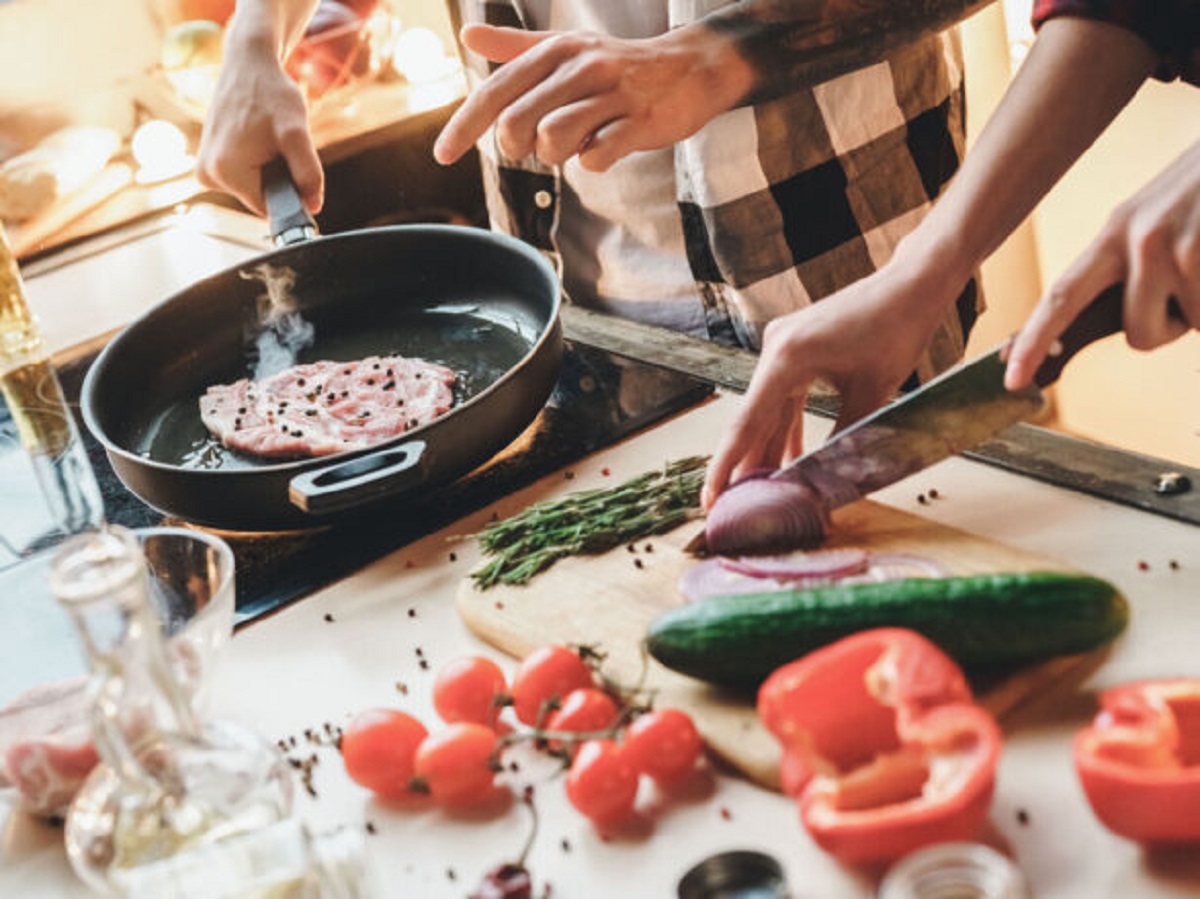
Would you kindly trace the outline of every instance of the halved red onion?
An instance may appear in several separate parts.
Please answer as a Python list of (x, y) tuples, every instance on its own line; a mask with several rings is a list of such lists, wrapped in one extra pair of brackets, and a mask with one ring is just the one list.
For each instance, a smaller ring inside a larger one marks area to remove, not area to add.
[(834, 580), (866, 572), (871, 558), (866, 550), (858, 548), (838, 548), (834, 549), (766, 556), (719, 557), (718, 561), (728, 570), (753, 577), (772, 578), (782, 581), (817, 580)]
[(705, 544), (708, 552), (717, 555), (725, 555), (779, 552), (817, 547), (825, 537), (827, 511), (818, 494), (806, 485), (791, 480), (756, 478), (742, 481), (721, 493), (708, 513), (705, 530)]

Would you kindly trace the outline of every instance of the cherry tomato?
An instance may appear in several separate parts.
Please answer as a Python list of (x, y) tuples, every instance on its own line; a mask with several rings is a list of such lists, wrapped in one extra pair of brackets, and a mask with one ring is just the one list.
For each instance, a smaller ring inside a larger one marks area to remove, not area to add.
[(566, 780), (566, 792), (569, 800), (576, 809), (598, 825), (613, 824), (629, 816), (633, 809), (638, 788), (638, 773), (623, 753), (622, 747), (612, 740), (586, 740), (581, 746), (568, 772)]
[(427, 736), (427, 730), (419, 720), (401, 711), (380, 708), (365, 711), (356, 715), (342, 733), (341, 751), (346, 771), (352, 780), (385, 799), (400, 799), (410, 793), (409, 784), (413, 774), (415, 757), (418, 747)]
[(429, 735), (417, 749), (414, 768), (415, 777), (424, 784), (435, 801), (444, 805), (467, 805), (487, 799), (494, 792), (496, 733), (487, 726), (472, 722), (458, 722)]
[[(586, 687), (573, 690), (563, 699), (560, 707), (548, 716), (545, 726), (547, 730), (580, 734), (601, 731), (613, 726), (619, 718), (620, 710), (617, 704), (610, 695), (595, 687)], [(556, 749), (561, 748), (561, 742), (551, 740), (550, 747)]]
[(432, 689), (433, 704), (439, 716), (447, 723), (472, 722), (494, 728), (507, 696), (507, 684), (504, 673), (496, 663), (486, 657), (472, 656), (456, 659), (440, 669), (435, 678)]
[(667, 708), (648, 712), (635, 719), (624, 732), (623, 749), (627, 757), (636, 770), (661, 782), (669, 782), (693, 770), (702, 752), (703, 742), (690, 716), (680, 710)]
[(534, 650), (520, 662), (513, 676), (511, 693), (516, 716), (523, 723), (534, 726), (574, 689), (594, 686), (593, 672), (576, 652), (564, 646), (548, 645)]

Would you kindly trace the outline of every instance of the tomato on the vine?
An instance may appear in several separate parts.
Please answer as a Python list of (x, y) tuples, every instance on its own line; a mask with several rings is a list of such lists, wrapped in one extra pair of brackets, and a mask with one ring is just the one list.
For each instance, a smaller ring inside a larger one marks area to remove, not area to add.
[(512, 680), (511, 693), (517, 719), (528, 725), (537, 726), (572, 690), (594, 686), (594, 677), (591, 669), (576, 652), (565, 646), (547, 645), (534, 650), (519, 663)]
[(472, 722), (458, 722), (431, 734), (421, 743), (416, 752), (414, 771), (415, 780), (426, 789), (435, 801), (444, 805), (467, 805), (483, 801), (493, 794), (495, 787), (497, 733), (487, 726)]
[(567, 774), (566, 791), (569, 800), (575, 808), (598, 825), (613, 824), (627, 817), (632, 813), (638, 789), (638, 772), (625, 756), (622, 747), (611, 739), (585, 741), (581, 746)]
[(562, 699), (560, 707), (549, 715), (546, 722), (546, 730), (574, 733), (587, 733), (605, 730), (614, 726), (620, 715), (620, 708), (614, 699), (603, 690), (593, 687), (584, 687), (573, 690)]
[(664, 783), (674, 780), (693, 770), (703, 750), (703, 741), (690, 716), (680, 710), (668, 708), (648, 712), (640, 716), (629, 725), (624, 734), (623, 749), (627, 757), (636, 770)]
[(401, 711), (378, 708), (361, 712), (354, 717), (343, 731), (340, 747), (344, 765), (351, 779), (385, 799), (399, 799), (410, 794), (409, 785), (413, 774), (415, 757), (418, 747), (427, 736), (427, 729), (418, 719)]
[(432, 697), (434, 708), (446, 723), (471, 722), (494, 728), (503, 706), (507, 700), (507, 681), (500, 667), (490, 659), (480, 656), (469, 656), (453, 660), (438, 671), (433, 682)]

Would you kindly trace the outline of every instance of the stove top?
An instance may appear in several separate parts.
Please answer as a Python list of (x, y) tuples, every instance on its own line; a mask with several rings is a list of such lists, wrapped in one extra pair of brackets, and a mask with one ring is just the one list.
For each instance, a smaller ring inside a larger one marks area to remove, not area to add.
[[(242, 626), (353, 572), (385, 554), (406, 545), (664, 417), (694, 405), (712, 393), (711, 383), (567, 340), (559, 381), (542, 413), (518, 439), (489, 462), (427, 497), (377, 504), (337, 525), (318, 530), (263, 534), (220, 532), (237, 556), (237, 624)], [(19, 531), (48, 518), (40, 496), (22, 464), (22, 451), (6, 406), (0, 402), (0, 570), (23, 562)], [(77, 406), (83, 379), (97, 352), (60, 365), (58, 372), (67, 399), (75, 411), (88, 455), (101, 487), (107, 521), (133, 528), (162, 524), (183, 524), (142, 503), (114, 474), (104, 451), (83, 425)], [(646, 460), (649, 467), (666, 460)]]

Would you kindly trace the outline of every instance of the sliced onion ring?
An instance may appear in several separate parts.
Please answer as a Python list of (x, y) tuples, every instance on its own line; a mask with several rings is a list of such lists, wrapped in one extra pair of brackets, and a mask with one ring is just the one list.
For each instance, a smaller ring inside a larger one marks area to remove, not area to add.
[(944, 566), (932, 558), (912, 553), (884, 552), (875, 553), (851, 548), (842, 548), (806, 554), (808, 568), (802, 571), (797, 562), (799, 555), (734, 559), (715, 557), (693, 564), (683, 574), (679, 583), (680, 594), (689, 601), (701, 601), (715, 596), (734, 595), (813, 588), (836, 584), (850, 585), (918, 577), (941, 578), (949, 574)]
[(838, 548), (834, 549), (769, 556), (717, 557), (720, 564), (731, 571), (757, 578), (771, 578), (782, 581), (792, 581), (816, 579), (833, 580), (867, 572), (872, 559), (866, 550), (858, 548)]
[(768, 578), (747, 576), (730, 570), (721, 565), (719, 558), (710, 558), (691, 565), (681, 576), (678, 587), (680, 594), (689, 602), (698, 602), (717, 596), (770, 592), (774, 590), (791, 589), (792, 585), (780, 583)]
[(867, 573), (871, 575), (873, 580), (890, 580), (915, 577), (942, 578), (947, 576), (949, 572), (941, 563), (929, 557), (912, 553), (888, 552), (877, 552), (870, 555)]

